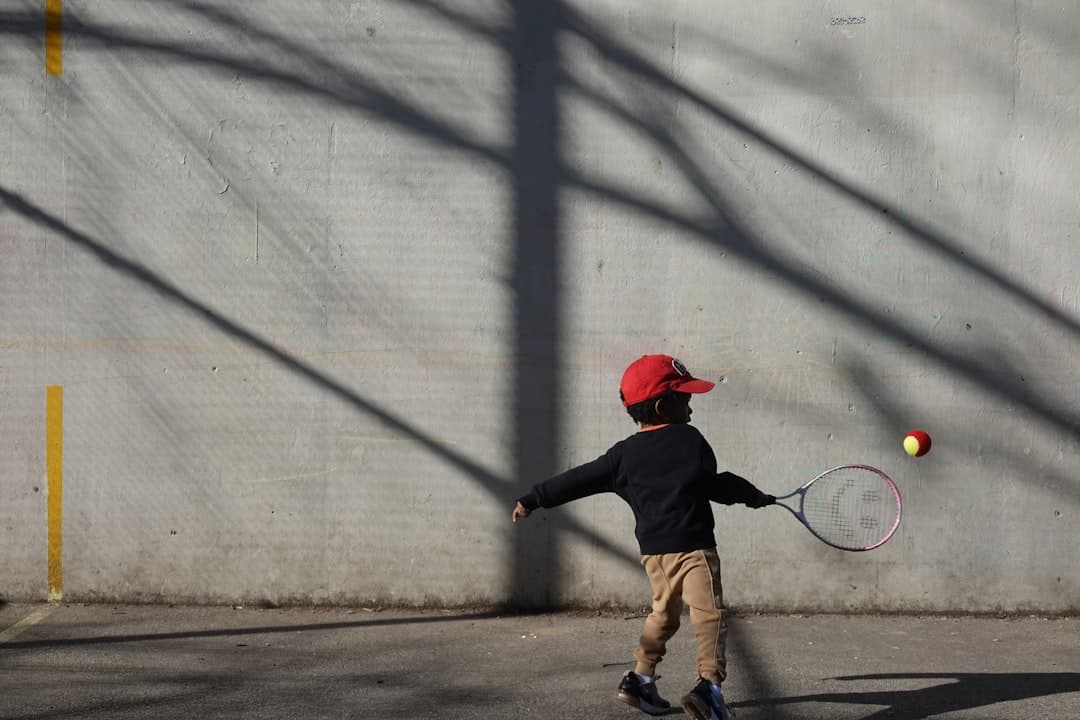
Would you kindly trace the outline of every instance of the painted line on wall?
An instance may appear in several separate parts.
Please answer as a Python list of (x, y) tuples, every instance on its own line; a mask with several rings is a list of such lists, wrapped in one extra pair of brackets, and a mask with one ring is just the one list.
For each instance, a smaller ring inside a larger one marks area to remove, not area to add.
[(13, 640), (25, 631), (38, 623), (50, 614), (55, 610), (55, 606), (39, 608), (15, 624), (0, 632), (0, 645)]
[(62, 51), (63, 47), (62, 26), (62, 0), (45, 0), (45, 49), (46, 73), (52, 75), (61, 75), (63, 71), (63, 60)]
[(46, 391), (46, 462), (48, 489), (47, 500), (47, 553), (48, 601), (53, 602), (61, 602), (63, 593), (62, 539), (62, 491), (63, 469), (63, 397), (62, 386), (47, 386)]

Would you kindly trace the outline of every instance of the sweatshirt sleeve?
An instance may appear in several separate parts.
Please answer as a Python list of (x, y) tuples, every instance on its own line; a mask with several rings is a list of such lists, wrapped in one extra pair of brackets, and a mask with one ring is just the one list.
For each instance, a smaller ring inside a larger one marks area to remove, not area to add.
[(755, 504), (764, 503), (768, 496), (746, 479), (731, 472), (721, 472), (716, 475), (716, 481), (710, 485), (710, 500), (719, 503), (728, 505), (740, 503), (745, 504)]
[(590, 462), (570, 469), (534, 486), (530, 492), (517, 500), (530, 511), (538, 507), (551, 508), (585, 497), (614, 490), (616, 463), (613, 451), (609, 450), (606, 454)]

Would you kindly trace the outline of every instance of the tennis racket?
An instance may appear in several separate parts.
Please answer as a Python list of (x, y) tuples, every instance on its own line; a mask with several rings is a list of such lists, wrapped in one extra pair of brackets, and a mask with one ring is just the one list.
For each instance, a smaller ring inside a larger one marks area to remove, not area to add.
[(816, 537), (832, 547), (847, 551), (867, 551), (881, 546), (892, 536), (900, 524), (902, 507), (900, 494), (894, 482), (881, 470), (865, 465), (842, 465), (825, 471), (790, 494), (776, 499), (776, 503), (789, 511)]

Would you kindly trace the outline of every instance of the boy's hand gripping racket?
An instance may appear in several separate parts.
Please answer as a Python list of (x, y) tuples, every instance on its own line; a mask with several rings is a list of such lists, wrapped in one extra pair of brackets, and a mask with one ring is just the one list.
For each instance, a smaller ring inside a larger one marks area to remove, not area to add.
[[(819, 539), (832, 547), (847, 551), (867, 551), (881, 546), (894, 534), (901, 520), (901, 498), (895, 483), (882, 471), (866, 465), (844, 465), (827, 470), (790, 494), (777, 498), (777, 503), (792, 513)], [(797, 497), (797, 504), (792, 500)]]

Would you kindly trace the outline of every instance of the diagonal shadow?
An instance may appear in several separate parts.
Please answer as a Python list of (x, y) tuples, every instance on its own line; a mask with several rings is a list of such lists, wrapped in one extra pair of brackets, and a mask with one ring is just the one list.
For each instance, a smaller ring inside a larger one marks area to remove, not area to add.
[[(285, 56), (295, 61), (309, 62), (327, 72), (325, 82), (316, 82), (297, 71), (274, 67), (268, 63), (183, 42), (136, 36), (122, 30), (84, 21), (74, 12), (64, 15), (64, 36), (80, 39), (84, 50), (102, 49), (111, 52), (140, 51), (221, 71), (241, 72), (254, 79), (275, 83), (283, 89), (309, 95), (351, 110), (370, 113), (424, 139), (433, 140), (503, 167), (509, 164), (508, 155), (472, 139), (461, 129), (434, 115), (399, 99), (346, 67), (331, 63), (307, 51), (284, 47)], [(39, 35), (42, 29), (40, 13), (0, 12), (0, 36)]]
[[(892, 437), (899, 437), (909, 429), (905, 423), (905, 414), (901, 410), (904, 402), (880, 378), (866, 362), (855, 360), (841, 362), (840, 371), (848, 380), (850, 386), (860, 392), (866, 402), (876, 408), (877, 414), (891, 431)], [(1025, 475), (1024, 468), (1030, 466), (1030, 460), (1025, 458), (1019, 450), (1011, 450), (1006, 447), (983, 448), (984, 457), (995, 458), (995, 466), (1017, 468), (1016, 476), (1021, 477)], [(1071, 488), (1074, 479), (1070, 476), (1047, 466), (1040, 469), (1040, 483), (1051, 484), (1057, 489), (1067, 491)], [(978, 440), (972, 427), (949, 427), (950, 442), (958, 447), (978, 445)], [(1004, 367), (1009, 365), (1004, 358), (998, 358), (997, 362)], [(994, 357), (994, 350), (988, 349), (986, 355)], [(1012, 375), (1019, 376), (1021, 371), (1017, 369)], [(849, 352), (848, 357), (855, 357), (855, 352)]]
[(607, 58), (625, 69), (701, 109), (716, 120), (740, 132), (829, 187), (839, 191), (869, 209), (886, 214), (895, 225), (903, 229), (928, 250), (952, 262), (969, 268), (1005, 293), (1059, 324), (1073, 335), (1080, 337), (1080, 321), (1040, 298), (994, 267), (958, 249), (957, 244), (915, 217), (900, 210), (884, 200), (824, 170), (806, 156), (789, 146), (777, 137), (741, 118), (735, 112), (679, 83), (675, 82), (654, 64), (631, 49), (613, 40), (582, 15), (570, 15), (568, 29), (590, 43)]
[[(270, 342), (230, 318), (226, 317), (148, 268), (122, 256), (89, 236), (71, 227), (60, 219), (8, 189), (0, 187), (0, 205), (92, 254), (99, 261), (121, 274), (126, 275), (149, 287), (166, 299), (187, 309), (218, 330), (261, 352), (286, 368), (383, 423), (389, 428), (416, 443), (470, 477), (484, 490), (504, 503), (509, 503), (516, 495), (517, 485), (500, 478), (490, 470), (365, 398), (314, 366), (283, 351)], [(639, 566), (636, 558), (571, 519), (566, 519), (567, 530), (587, 538), (614, 558), (634, 567)]]
[(862, 720), (915, 720), (1009, 702), (1069, 693), (1080, 693), (1080, 673), (898, 673), (845, 676), (834, 679), (846, 681), (877, 680), (886, 682), (923, 679), (930, 680), (941, 679), (944, 683), (917, 690), (888, 690), (842, 693), (825, 693), (795, 696), (762, 701), (746, 701), (731, 704), (735, 707), (761, 707), (775, 710), (782, 706), (809, 703), (833, 703), (885, 706), (883, 709), (864, 716)]
[(262, 352), (288, 368), (385, 423), (395, 431), (403, 434), (480, 482), (483, 488), (494, 494), (500, 494), (507, 484), (484, 467), (425, 433), (414, 428), (396, 416), (362, 397), (313, 366), (284, 352), (267, 340), (214, 310), (204, 303), (145, 266), (124, 257), (87, 235), (69, 226), (62, 220), (6, 188), (0, 187), (0, 204), (26, 219), (50, 231), (94, 255), (96, 259), (122, 275), (126, 275), (150, 287), (165, 298), (185, 307), (219, 330)]
[[(614, 116), (637, 128), (671, 153), (687, 179), (692, 182), (716, 214), (711, 221), (694, 220), (633, 191), (598, 183), (569, 167), (566, 171), (568, 184), (680, 228), (702, 240), (718, 246), (784, 282), (817, 303), (824, 303), (863, 325), (922, 352), (953, 372), (979, 384), (984, 390), (1022, 406), (1051, 425), (1080, 438), (1080, 414), (1056, 407), (1049, 398), (1040, 397), (1021, 385), (994, 357), (951, 351), (929, 341), (852, 294), (824, 282), (803, 263), (781, 257), (753, 239), (755, 234), (740, 223), (730, 202), (712, 185), (697, 160), (680, 146), (677, 138), (658, 123), (651, 123), (621, 105), (566, 76), (565, 81), (569, 87)], [(1071, 332), (1080, 336), (1080, 323), (1057, 308), (1036, 297), (1003, 274), (956, 249), (955, 243), (941, 238), (917, 220), (832, 175), (776, 139), (738, 118), (734, 113), (668, 79), (659, 69), (577, 18), (571, 27), (607, 56), (676, 97), (690, 101), (717, 120), (736, 129), (829, 186), (841, 191), (865, 206), (884, 213), (926, 247), (974, 271), (1009, 294)], [(1080, 498), (1080, 487), (1065, 488)]]

